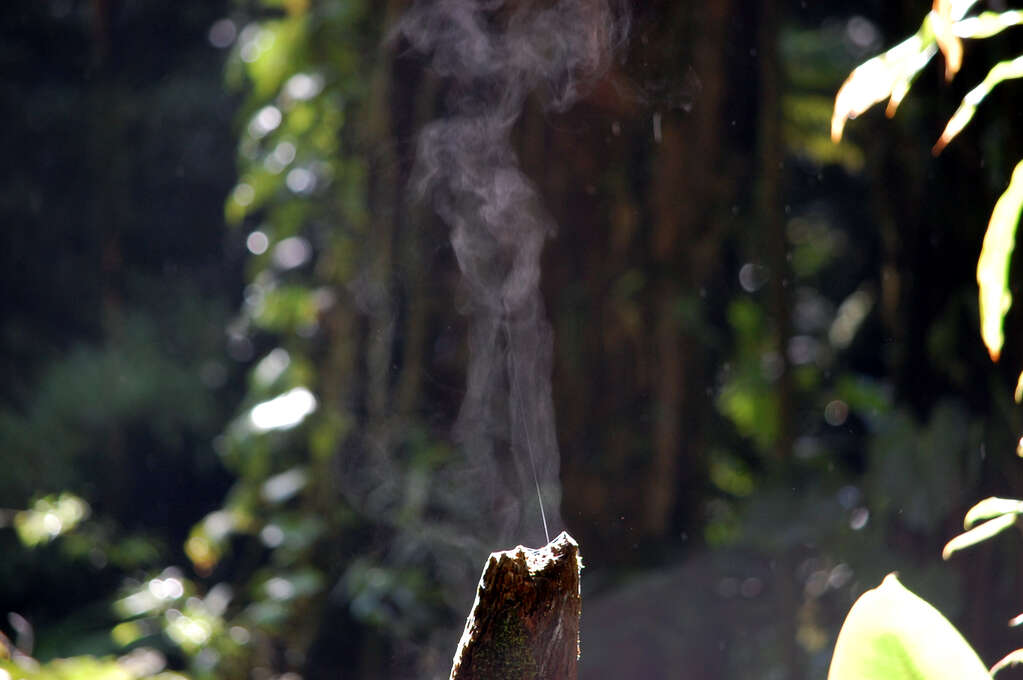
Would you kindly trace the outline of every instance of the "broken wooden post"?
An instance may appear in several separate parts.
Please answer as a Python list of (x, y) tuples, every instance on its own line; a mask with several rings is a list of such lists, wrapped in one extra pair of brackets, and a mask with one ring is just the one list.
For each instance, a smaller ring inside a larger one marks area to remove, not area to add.
[(567, 533), (563, 532), (543, 548), (531, 549), (523, 546), (490, 554), (480, 580), (475, 601), (454, 657), (450, 680), (576, 680), (579, 654), (579, 621), (581, 609), (580, 580), (581, 561), (577, 542)]

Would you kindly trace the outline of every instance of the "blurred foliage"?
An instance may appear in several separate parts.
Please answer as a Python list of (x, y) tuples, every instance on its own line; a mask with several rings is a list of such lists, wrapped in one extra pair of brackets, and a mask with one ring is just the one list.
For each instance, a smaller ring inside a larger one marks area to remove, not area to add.
[(210, 24), (226, 10), (219, 1), (184, 7), (49, 1), (5, 4), (0, 9), (0, 59), (5, 65), (0, 97), (1, 137), (9, 155), (0, 184), (0, 211), (5, 225), (2, 274), (5, 297), (0, 333), (5, 380), (0, 389), (0, 440), (4, 441), (0, 480), (0, 609), (17, 650), (11, 677), (151, 677), (165, 666), (124, 661), (132, 654), (109, 636), (119, 617), (109, 606), (125, 579), (185, 559), (181, 546), (192, 524), (222, 498), (228, 477), (209, 445), (239, 397), (242, 376), (225, 353), (224, 325), (239, 296), (241, 262), (223, 247), (222, 204), (233, 173), (230, 99), (223, 91), (216, 52), (205, 39)]
[(30, 509), (18, 512), (14, 516), (14, 526), (22, 543), (29, 547), (50, 541), (63, 533), (73, 530), (76, 525), (88, 516), (89, 507), (81, 498), (68, 493), (63, 493), (58, 496), (50, 496), (36, 500)]
[(150, 672), (153, 661), (160, 662), (151, 656), (130, 655), (116, 660), (99, 658), (88, 656), (59, 659), (43, 664), (30, 659), (21, 659), (14, 662), (0, 661), (0, 676), (6, 680), (10, 679), (25, 680), (133, 680), (143, 678), (157, 680), (185, 680), (185, 676), (175, 672)]
[[(1017, 10), (1002, 12), (982, 12), (975, 16), (966, 16), (977, 0), (948, 0), (934, 5), (916, 34), (897, 46), (857, 67), (836, 94), (832, 122), (832, 140), (838, 143), (841, 139), (846, 121), (861, 114), (878, 102), (889, 99), (886, 115), (891, 118), (919, 72), (939, 50), (944, 55), (946, 80), (951, 81), (963, 64), (963, 39), (987, 39), (1023, 21), (1023, 15)], [(1012, 301), (1009, 277), (1016, 232), (1023, 203), (1023, 161), (1016, 165), (1008, 185), (994, 206), (977, 265), (981, 335), (993, 361), (998, 361), (1004, 341), (1003, 323)], [(933, 147), (936, 156), (969, 124), (978, 107), (994, 88), (1007, 80), (1023, 77), (1023, 56), (996, 63), (980, 84), (966, 94)], [(1023, 391), (1016, 389), (1016, 402), (1023, 400)], [(1017, 384), (1023, 385), (1023, 372)]]

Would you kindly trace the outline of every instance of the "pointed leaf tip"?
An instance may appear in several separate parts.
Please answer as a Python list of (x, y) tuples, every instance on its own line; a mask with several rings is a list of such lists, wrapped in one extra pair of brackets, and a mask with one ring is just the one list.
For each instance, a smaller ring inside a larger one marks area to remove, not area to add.
[(975, 652), (950, 622), (934, 607), (904, 587), (894, 574), (889, 574), (878, 587), (863, 594), (852, 607), (839, 633), (827, 680), (991, 680), (988, 671)]
[(993, 361), (998, 361), (1004, 340), (1002, 328), (1004, 317), (1011, 305), (1012, 298), (1009, 288), (1009, 267), (1020, 213), (1023, 208), (1023, 160), (1015, 166), (1009, 185), (996, 203), (988, 225), (977, 267), (977, 277), (979, 292), (981, 335)]
[(1013, 499), (990, 497), (975, 504), (966, 514), (964, 520), (964, 529), (970, 529), (979, 522), (1003, 515), (1023, 513), (1023, 502)]
[(1023, 649), (1017, 649), (1007, 655), (993, 665), (990, 671), (990, 675), (994, 675), (1005, 668), (1011, 666), (1023, 664)]
[(951, 539), (944, 547), (942, 553), (942, 558), (947, 561), (954, 553), (986, 540), (1009, 528), (1015, 524), (1016, 518), (1014, 512), (996, 517), (981, 524)]
[(962, 65), (963, 51), (962, 42), (955, 33), (953, 23), (958, 17), (954, 17), (952, 0), (934, 0), (932, 11), (932, 26), (936, 41), (945, 59), (946, 64), (945, 75), (946, 81), (951, 81)]

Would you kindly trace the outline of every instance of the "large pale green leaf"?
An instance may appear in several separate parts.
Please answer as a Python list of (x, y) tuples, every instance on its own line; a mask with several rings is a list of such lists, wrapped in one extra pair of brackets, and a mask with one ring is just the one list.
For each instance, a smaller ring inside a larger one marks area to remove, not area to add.
[(992, 213), (977, 266), (977, 278), (979, 289), (981, 335), (993, 361), (998, 360), (1004, 339), (1002, 327), (1004, 317), (1011, 305), (1012, 298), (1009, 288), (1009, 265), (1014, 246), (1016, 230), (1023, 202), (1023, 160), (1015, 167), (1008, 187), (998, 200)]
[(863, 594), (852, 607), (839, 634), (827, 680), (990, 680), (990, 675), (976, 653), (949, 621), (931, 605), (905, 588), (893, 574), (889, 574), (880, 586)]

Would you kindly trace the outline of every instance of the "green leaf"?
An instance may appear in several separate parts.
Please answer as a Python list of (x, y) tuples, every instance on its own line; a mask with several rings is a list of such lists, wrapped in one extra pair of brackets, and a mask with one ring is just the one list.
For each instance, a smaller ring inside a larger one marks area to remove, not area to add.
[(918, 73), (938, 51), (929, 22), (925, 20), (918, 33), (884, 53), (865, 62), (854, 70), (843, 84), (836, 96), (831, 126), (832, 141), (837, 142), (841, 140), (846, 121), (858, 116), (878, 102), (889, 99), (887, 115), (892, 116)]
[(1023, 77), (1023, 55), (1012, 60), (1000, 62), (993, 67), (983, 81), (975, 88), (965, 95), (960, 105), (947, 124), (941, 136), (932, 149), (933, 155), (938, 155), (943, 149), (971, 120), (977, 108), (982, 101), (997, 85), (1006, 80)]
[(989, 11), (983, 12), (976, 16), (964, 19), (953, 24), (952, 28), (955, 35), (961, 38), (977, 39), (990, 37), (1010, 27), (1023, 23), (1023, 12), (1016, 9), (1004, 12), (997, 12)]
[(1008, 666), (1023, 664), (1023, 649), (1018, 649), (1011, 652), (996, 663), (990, 670), (991, 675), (994, 675)]
[(964, 529), (969, 529), (978, 522), (1011, 513), (1023, 513), (1023, 501), (994, 497), (990, 497), (974, 505), (967, 513), (964, 520)]
[[(934, 22), (935, 13), (930, 11), (914, 35), (884, 53), (865, 62), (854, 70), (836, 94), (831, 131), (833, 142), (841, 140), (846, 121), (861, 114), (878, 102), (889, 99), (886, 115), (893, 116), (898, 106), (909, 90), (913, 81), (921, 70), (938, 51)], [(958, 22), (974, 4), (976, 0), (953, 0), (947, 16), (947, 21)]]
[(828, 680), (990, 680), (989, 673), (973, 649), (950, 622), (931, 605), (904, 587), (893, 574), (889, 574), (880, 586), (863, 594), (852, 607), (839, 634), (828, 675)]
[(1009, 268), (1020, 212), (1023, 207), (1023, 160), (1015, 167), (1008, 187), (998, 200), (992, 213), (977, 266), (977, 279), (979, 288), (981, 332), (983, 340), (993, 361), (998, 360), (1004, 339), (1002, 328), (1004, 317), (1011, 305), (1012, 298), (1009, 288)]
[(1015, 524), (1016, 514), (1006, 514), (987, 521), (972, 529), (955, 537), (947, 543), (942, 552), (942, 557), (947, 560), (954, 553), (990, 538), (994, 536)]

